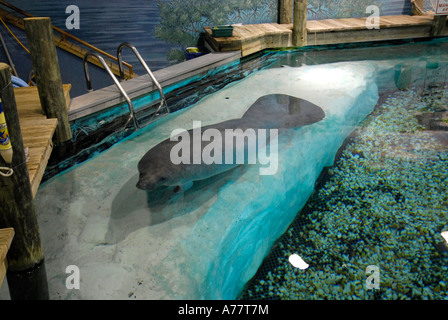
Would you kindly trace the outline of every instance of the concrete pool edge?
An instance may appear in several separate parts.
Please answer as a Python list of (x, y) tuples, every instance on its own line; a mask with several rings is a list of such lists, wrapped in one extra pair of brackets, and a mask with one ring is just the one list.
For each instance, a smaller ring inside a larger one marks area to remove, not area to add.
[[(155, 77), (163, 87), (171, 85), (178, 82), (208, 71), (213, 68), (221, 66), (241, 58), (241, 51), (234, 51), (223, 53), (212, 53), (165, 68), (153, 72)], [(114, 84), (113, 85), (76, 97), (72, 98), (68, 112), (69, 120), (72, 121), (95, 113), (124, 102), (125, 100)], [(153, 91), (157, 89), (146, 74), (121, 83), (122, 86), (131, 99), (135, 98)]]

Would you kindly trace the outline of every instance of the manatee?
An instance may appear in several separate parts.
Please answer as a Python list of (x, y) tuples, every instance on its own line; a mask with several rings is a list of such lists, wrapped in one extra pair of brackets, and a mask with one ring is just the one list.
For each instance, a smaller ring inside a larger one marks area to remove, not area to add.
[[(295, 128), (316, 123), (325, 118), (325, 113), (320, 107), (306, 100), (283, 94), (269, 94), (261, 97), (251, 105), (242, 118), (230, 120), (186, 131), (191, 138), (195, 130), (200, 130), (201, 136), (203, 132), (209, 129), (217, 130), (223, 138), (221, 151), (225, 151), (225, 145), (230, 142), (225, 140), (225, 130), (230, 129), (234, 130), (239, 129), (244, 132), (249, 129), (266, 129), (267, 134), (272, 129), (281, 129)], [(236, 161), (224, 161), (224, 155), (212, 155), (222, 159), (222, 161), (209, 164), (193, 164), (194, 151), (192, 142), (190, 148), (190, 159), (189, 164), (182, 163), (174, 164), (170, 157), (172, 149), (178, 145), (180, 141), (172, 141), (168, 138), (149, 150), (142, 158), (138, 164), (139, 178), (137, 188), (149, 191), (162, 187), (174, 187), (175, 192), (188, 190), (195, 181), (206, 179), (231, 169), (241, 164)], [(238, 150), (234, 150), (234, 157), (241, 152), (247, 152), (247, 143)], [(201, 154), (210, 142), (202, 142), (200, 146)], [(268, 135), (265, 143), (270, 143)]]

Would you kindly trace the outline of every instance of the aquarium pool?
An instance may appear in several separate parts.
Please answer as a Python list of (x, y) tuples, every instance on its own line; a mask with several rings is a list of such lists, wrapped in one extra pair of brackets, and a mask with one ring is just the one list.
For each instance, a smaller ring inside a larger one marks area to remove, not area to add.
[[(420, 243), (435, 241), (439, 246), (437, 259), (410, 261), (428, 270), (435, 266), (442, 271), (446, 263), (441, 235), (447, 217), (446, 200), (442, 193), (446, 188), (446, 146), (436, 138), (426, 136), (414, 113), (406, 109), (426, 92), (440, 90), (446, 61), (445, 41), (396, 46), (275, 53), (275, 61), (269, 66), (202, 98), (192, 106), (172, 113), (155, 124), (131, 135), (103, 153), (48, 180), (41, 186), (35, 200), (45, 255), (51, 299), (235, 299), (241, 296), (256, 299), (305, 299), (330, 298), (336, 284), (345, 294), (338, 298), (389, 298), (388, 288), (400, 288), (401, 282), (389, 280), (394, 269), (383, 261), (396, 260), (390, 253), (399, 254), (405, 268), (409, 268), (404, 259), (415, 259), (412, 252), (408, 252), (400, 245), (410, 236), (407, 228), (416, 220), (435, 215), (431, 223), (412, 227), (422, 234)], [(326, 112), (323, 121), (280, 132), (278, 138), (278, 172), (274, 175), (259, 175), (259, 165), (246, 165), (196, 183), (187, 192), (173, 193), (169, 188), (150, 193), (135, 188), (138, 178), (137, 163), (148, 150), (168, 137), (174, 129), (191, 129), (194, 120), (206, 125), (241, 117), (257, 99), (268, 94), (282, 94), (308, 100)], [(423, 177), (411, 175), (416, 162), (425, 160), (413, 151), (418, 140), (425, 141), (418, 150), (427, 153), (436, 171), (438, 177), (426, 188), (415, 192), (429, 194), (434, 201), (426, 205), (406, 192), (399, 194), (396, 189)], [(378, 265), (384, 282), (378, 291), (364, 289), (366, 265)], [(390, 169), (382, 157), (388, 155), (394, 159), (414, 159), (409, 163), (401, 162), (401, 181), (388, 180)], [(71, 290), (66, 287), (66, 268), (70, 265), (78, 265), (81, 277), (80, 290)], [(441, 272), (435, 278), (433, 298), (443, 298), (446, 273)], [(304, 272), (291, 266), (287, 257), (299, 253), (310, 265)], [(396, 214), (396, 205), (404, 207), (400, 215), (386, 216), (396, 225), (384, 228), (380, 224), (385, 208)], [(383, 238), (391, 227), (404, 232), (395, 241), (385, 242)], [(391, 139), (391, 131), (408, 139), (400, 150)], [(332, 167), (323, 187), (317, 183), (325, 167)], [(371, 177), (377, 180), (375, 192), (370, 195), (366, 185)], [(378, 104), (378, 99), (391, 90), (390, 105)], [(342, 215), (336, 208), (354, 220), (353, 225), (342, 224)], [(353, 131), (352, 140), (338, 158), (338, 151)], [(419, 215), (403, 206), (410, 202), (417, 204)], [(361, 234), (364, 221), (373, 227), (368, 235)], [(355, 255), (358, 246), (366, 249), (363, 261)], [(335, 265), (346, 271), (333, 276), (330, 271)], [(372, 144), (373, 155), (369, 154), (363, 143)], [(406, 126), (390, 115), (405, 117)], [(299, 219), (299, 229), (288, 225)], [(430, 148), (425, 139), (436, 139)], [(419, 297), (430, 297), (424, 288)], [(310, 284), (319, 283), (320, 287), (310, 290)], [(268, 255), (274, 245), (277, 256)], [(422, 99), (417, 110), (424, 111)], [(443, 102), (436, 97), (434, 107)], [(362, 246), (361, 239), (370, 245)], [(314, 200), (322, 193), (325, 197)], [(415, 298), (417, 294), (404, 297)]]
[[(446, 240), (448, 228), (447, 192), (448, 188), (448, 135), (446, 123), (439, 120), (432, 124), (421, 124), (422, 114), (431, 115), (444, 110), (446, 120), (447, 96), (439, 88), (430, 95), (422, 96), (422, 89), (413, 87), (408, 90), (388, 94), (377, 106), (375, 110), (354, 132), (338, 160), (324, 175), (315, 191), (288, 230), (276, 244), (242, 294), (243, 299), (301, 300), (306, 299), (369, 300), (446, 300), (448, 296), (447, 288), (448, 248)], [(292, 254), (298, 254), (310, 267), (305, 270), (294, 268), (288, 261)], [(366, 281), (374, 274), (368, 270), (369, 266), (377, 267), (378, 288), (367, 287)]]

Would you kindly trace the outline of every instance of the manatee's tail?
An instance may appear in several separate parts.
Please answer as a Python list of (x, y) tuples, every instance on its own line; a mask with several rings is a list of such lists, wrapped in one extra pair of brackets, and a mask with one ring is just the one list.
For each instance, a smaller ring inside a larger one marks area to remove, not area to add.
[(318, 106), (306, 100), (283, 94), (271, 94), (260, 97), (246, 112), (242, 118), (249, 119), (253, 122), (254, 126), (270, 128), (276, 128), (280, 129), (285, 128), (294, 128), (311, 124), (318, 122), (325, 118), (325, 112)]

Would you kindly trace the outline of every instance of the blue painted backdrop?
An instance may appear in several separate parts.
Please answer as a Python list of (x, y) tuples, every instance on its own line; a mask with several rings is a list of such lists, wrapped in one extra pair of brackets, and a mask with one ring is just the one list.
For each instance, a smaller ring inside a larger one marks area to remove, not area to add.
[[(50, 16), (54, 25), (66, 30), (65, 22), (69, 14), (65, 13), (67, 5), (77, 5), (80, 10), (80, 30), (67, 30), (76, 36), (114, 55), (117, 47), (122, 42), (127, 41), (132, 43), (137, 47), (152, 70), (161, 69), (183, 59), (182, 47), (196, 45), (204, 26), (209, 25), (241, 23), (245, 24), (269, 22), (277, 22), (278, 0), (135, 0), (131, 1), (119, 0), (50, 0), (46, 1), (26, 0), (9, 0), (10, 3), (37, 16)], [(410, 14), (410, 0), (308, 0), (309, 4), (308, 19), (317, 19), (366, 16), (365, 9), (368, 4), (380, 5), (382, 15)], [(72, 97), (86, 92), (80, 59), (75, 59), (69, 54), (58, 51), (64, 82), (73, 84)], [(32, 64), (27, 54), (1, 24), (0, 30), (6, 41), (20, 76), (26, 80)], [(98, 70), (92, 70), (92, 74), (94, 89), (113, 83)], [(145, 73), (132, 53), (124, 51), (124, 59), (134, 65), (138, 74)], [(9, 26), (12, 30), (26, 46), (26, 39), (22, 30)], [(0, 61), (7, 62), (2, 49)]]

